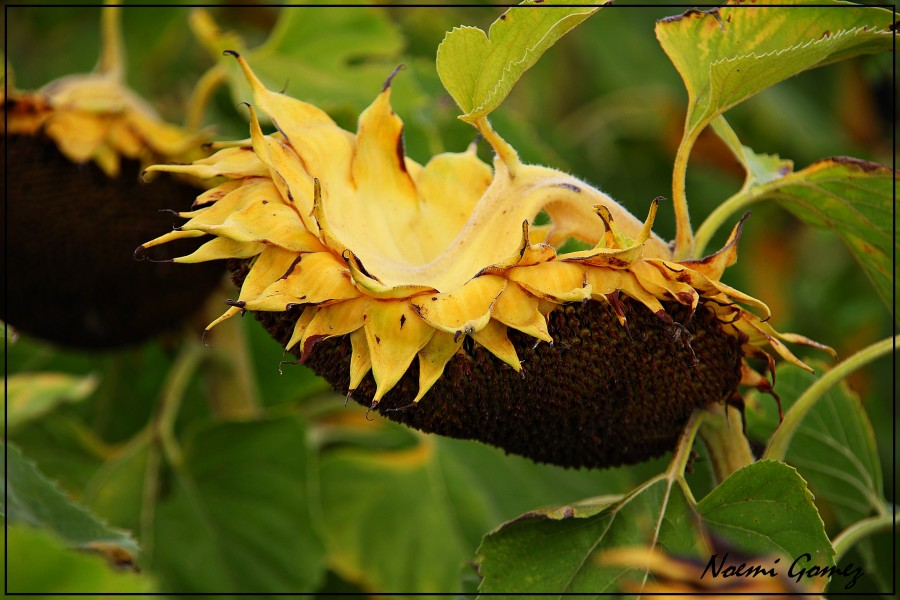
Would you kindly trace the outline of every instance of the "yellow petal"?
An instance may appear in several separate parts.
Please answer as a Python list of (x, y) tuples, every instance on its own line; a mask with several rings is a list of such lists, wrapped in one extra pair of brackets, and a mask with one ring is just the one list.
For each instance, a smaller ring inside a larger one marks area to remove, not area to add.
[(528, 335), (547, 342), (553, 341), (549, 333), (546, 319), (539, 309), (539, 299), (528, 293), (520, 286), (514, 282), (509, 282), (491, 309), (491, 317), (499, 322), (523, 332)]
[(423, 319), (436, 328), (455, 335), (470, 334), (485, 327), (491, 316), (491, 306), (501, 293), (506, 285), (506, 279), (495, 275), (484, 275), (471, 280), (454, 292), (419, 296), (412, 300), (412, 305)]
[(369, 352), (365, 329), (358, 329), (350, 334), (352, 354), (350, 364), (350, 372), (349, 391), (351, 392), (357, 388), (367, 373), (371, 370), (372, 366), (371, 356)]
[(321, 340), (336, 336), (346, 335), (363, 327), (365, 310), (371, 300), (366, 297), (356, 298), (320, 307), (314, 318), (305, 330), (300, 341), (302, 354), (300, 361), (305, 360), (315, 343)]
[(110, 128), (107, 139), (107, 143), (111, 146), (119, 153), (129, 158), (135, 159), (145, 152), (147, 148), (143, 140), (130, 126), (127, 120), (119, 119), (114, 122)]
[(337, 126), (325, 112), (314, 106), (283, 94), (269, 91), (258, 79), (242, 57), (234, 53), (253, 92), (254, 102), (260, 109), (267, 113), (286, 140), (302, 159), (309, 174), (330, 181), (336, 181), (346, 178), (354, 145), (353, 135)]
[(514, 347), (507, 336), (507, 326), (493, 320), (492, 319), (485, 328), (471, 335), (474, 341), (480, 344), (486, 349), (517, 371), (521, 371), (521, 365)]
[(365, 324), (364, 328), (377, 389), (372, 402), (377, 403), (402, 377), (419, 351), (429, 342), (435, 330), (416, 314), (409, 302), (404, 300), (371, 301), (365, 312)]
[(359, 116), (356, 150), (354, 154), (352, 166), (352, 176), (356, 187), (364, 191), (370, 190), (383, 201), (382, 209), (388, 211), (398, 205), (417, 203), (417, 192), (406, 168), (403, 141), (403, 123), (390, 107), (390, 88), (388, 83), (372, 104)]
[(733, 323), (733, 326), (747, 334), (750, 338), (749, 342), (757, 346), (761, 343), (766, 342), (784, 359), (793, 364), (810, 372), (815, 371), (799, 359), (777, 338), (780, 335), (769, 325), (760, 321), (757, 317), (748, 313), (744, 312), (742, 318)]
[(188, 213), (178, 213), (182, 216), (188, 218), (195, 215), (198, 209), (205, 208), (209, 205), (219, 201), (231, 192), (244, 185), (257, 183), (259, 180), (252, 178), (238, 180), (229, 180), (200, 194), (195, 200), (192, 205), (192, 212)]
[(289, 350), (295, 346), (303, 337), (307, 329), (320, 310), (318, 306), (314, 305), (310, 305), (305, 307), (294, 327), (291, 337), (285, 347), (285, 350)]
[(591, 286), (586, 282), (584, 269), (576, 264), (557, 261), (552, 261), (531, 266), (513, 268), (507, 272), (508, 278), (518, 283), (535, 296), (557, 302), (568, 302), (581, 301), (591, 297)]
[(606, 233), (603, 239), (593, 249), (566, 254), (561, 259), (567, 261), (577, 261), (587, 265), (623, 268), (640, 258), (643, 252), (643, 247), (650, 237), (657, 210), (659, 199), (652, 200), (648, 216), (638, 235), (636, 240), (630, 243), (618, 232), (612, 214), (606, 206), (600, 206), (596, 207), (598, 215), (606, 227)]
[(707, 277), (716, 281), (720, 280), (725, 269), (735, 263), (737, 259), (737, 245), (740, 238), (743, 225), (750, 213), (746, 213), (740, 220), (733, 229), (726, 243), (720, 250), (713, 254), (699, 260), (687, 261), (681, 261), (682, 264), (693, 270), (701, 273)]
[(512, 267), (520, 266), (525, 267), (553, 260), (557, 255), (555, 248), (545, 243), (538, 243), (534, 244), (531, 242), (530, 225), (527, 220), (522, 222), (522, 240), (516, 252), (501, 262), (484, 268), (479, 274), (503, 274)]
[(318, 304), (328, 301), (345, 300), (358, 297), (360, 293), (350, 282), (348, 272), (344, 264), (328, 252), (298, 254), (289, 253), (294, 259), (288, 269), (283, 272), (283, 276), (271, 283), (253, 299), (246, 302), (243, 309), (259, 311), (284, 311), (292, 304)]
[(696, 308), (699, 302), (699, 295), (695, 289), (688, 284), (667, 278), (654, 266), (643, 261), (636, 261), (630, 265), (629, 269), (635, 276), (638, 283), (648, 292), (661, 299), (667, 296), (682, 304), (691, 306), (692, 313)]
[(239, 211), (231, 213), (220, 225), (209, 226), (186, 224), (183, 229), (196, 228), (218, 236), (226, 237), (241, 242), (259, 242), (277, 246), (293, 252), (320, 252), (326, 250), (318, 238), (306, 230), (294, 209), (273, 198), (272, 200), (264, 199), (257, 199)]
[(420, 197), (421, 210), (429, 213), (424, 221), (438, 223), (452, 231), (457, 231), (463, 226), (477, 203), (491, 182), (492, 172), (489, 166), (479, 159), (473, 150), (461, 153), (444, 153), (434, 156), (424, 167), (415, 179), (415, 184)]
[(264, 244), (253, 242), (241, 242), (226, 238), (215, 238), (201, 246), (191, 254), (174, 259), (173, 262), (189, 264), (222, 259), (241, 259), (250, 258), (261, 253), (265, 247)]
[(176, 229), (143, 244), (135, 251), (135, 256), (139, 257), (143, 250), (152, 247), (180, 239), (186, 239), (200, 237), (207, 235), (202, 231), (185, 231), (178, 229)]
[(418, 402), (441, 376), (447, 363), (459, 350), (463, 341), (463, 337), (443, 332), (437, 330), (425, 347), (418, 353), (419, 367), (419, 387), (417, 395), (412, 402)]
[(220, 176), (224, 176), (234, 179), (249, 177), (268, 177), (270, 173), (268, 167), (257, 157), (252, 148), (248, 147), (234, 147), (221, 150), (208, 158), (196, 161), (188, 165), (152, 165), (146, 168), (146, 172), (166, 172), (187, 174), (204, 179)]
[(45, 126), (45, 133), (55, 141), (60, 151), (68, 157), (72, 162), (83, 163), (91, 159), (105, 139), (113, 121), (110, 116), (97, 115), (80, 111), (63, 110), (55, 113)]
[(713, 296), (720, 293), (731, 299), (755, 307), (761, 311), (766, 319), (770, 317), (770, 310), (766, 304), (738, 290), (727, 285), (709, 278), (703, 274), (677, 263), (655, 259), (647, 259), (648, 263), (655, 265), (669, 278), (688, 284), (705, 296)]
[(232, 302), (233, 306), (217, 319), (208, 325), (206, 329), (210, 329), (219, 323), (241, 312), (248, 300), (258, 297), (260, 293), (275, 281), (282, 277), (290, 268), (297, 255), (275, 247), (266, 247), (253, 264), (243, 282), (237, 302)]
[(436, 292), (433, 288), (427, 286), (409, 285), (399, 285), (389, 286), (384, 284), (365, 273), (355, 256), (347, 250), (345, 255), (346, 263), (351, 275), (351, 281), (367, 295), (381, 299), (394, 299), (409, 298), (418, 295)]

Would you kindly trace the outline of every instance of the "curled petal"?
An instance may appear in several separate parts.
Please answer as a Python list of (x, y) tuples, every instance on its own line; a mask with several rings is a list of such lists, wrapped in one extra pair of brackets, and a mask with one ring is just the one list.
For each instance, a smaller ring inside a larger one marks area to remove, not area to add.
[(463, 342), (462, 337), (440, 331), (436, 331), (426, 346), (418, 353), (419, 367), (419, 387), (417, 395), (412, 402), (418, 402), (441, 376), (447, 363), (459, 350)]
[(364, 327), (373, 373), (377, 387), (372, 403), (377, 403), (402, 377), (419, 351), (423, 349), (436, 331), (419, 317), (407, 300), (395, 300), (370, 303), (365, 312), (365, 323)]
[(263, 311), (285, 311), (290, 305), (303, 304), (317, 304), (355, 298), (359, 296), (359, 292), (350, 282), (349, 273), (343, 263), (327, 252), (316, 252), (307, 254), (295, 255), (289, 270), (281, 277), (259, 293), (257, 297), (246, 302), (243, 307), (248, 310)]
[(491, 317), (491, 306), (504, 290), (507, 280), (499, 276), (486, 275), (472, 279), (458, 290), (450, 293), (418, 296), (412, 300), (412, 305), (423, 319), (437, 329), (457, 335), (473, 333), (484, 328)]

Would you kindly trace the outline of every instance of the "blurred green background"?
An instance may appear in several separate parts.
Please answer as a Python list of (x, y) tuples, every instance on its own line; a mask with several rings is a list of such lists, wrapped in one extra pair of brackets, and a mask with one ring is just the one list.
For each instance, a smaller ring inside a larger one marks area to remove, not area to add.
[[(627, 469), (581, 472), (533, 464), (475, 443), (423, 437), (377, 418), (368, 422), (364, 409), (337, 396), (301, 366), (286, 366), (280, 375), (281, 350), (250, 317), (240, 320), (237, 336), (247, 339), (251, 383), (268, 412), (262, 421), (225, 424), (214, 417), (215, 380), (226, 367), (205, 357), (187, 383), (174, 431), (185, 453), (185, 466), (173, 469), (155, 442), (134, 442), (153, 419), (186, 335), (198, 337), (204, 323), (197, 317), (182, 331), (125, 351), (95, 354), (63, 349), (7, 332), (7, 374), (54, 372), (93, 375), (98, 383), (90, 394), (12, 427), (7, 438), (73, 498), (112, 524), (131, 530), (144, 548), (138, 562), (149, 587), (171, 592), (262, 591), (452, 591), (476, 578), (468, 564), (484, 532), (531, 508), (624, 491), (663, 468), (664, 459)], [(524, 161), (560, 168), (601, 188), (642, 218), (655, 195), (671, 196), (671, 169), (688, 100), (682, 83), (653, 36), (653, 21), (681, 10), (629, 7), (623, 2), (597, 14), (560, 41), (522, 79), (492, 119), (495, 129), (517, 148)], [(435, 152), (463, 150), (474, 138), (474, 129), (456, 119), (457, 109), (434, 73), (434, 54), (445, 32), (461, 23), (487, 29), (502, 8), (303, 8), (289, 8), (301, 33), (289, 36), (271, 63), (282, 81), (266, 81), (272, 87), (323, 106), (348, 130), (397, 64), (408, 65), (395, 79), (393, 103), (404, 121), (407, 153), (421, 163)], [(777, 330), (797, 332), (831, 346), (843, 357), (893, 333), (893, 321), (853, 258), (833, 234), (808, 227), (775, 205), (756, 205), (744, 229), (738, 264), (727, 272), (724, 281), (769, 304)], [(769, 89), (727, 114), (744, 145), (794, 160), (797, 169), (825, 156), (846, 155), (891, 164), (891, 56), (874, 56), (809, 72)], [(128, 54), (127, 81), (172, 122), (184, 121), (185, 105), (198, 78), (218, 60), (188, 28), (189, 7), (175, 5), (165, 8), (125, 8), (122, 19)], [(6, 60), (18, 89), (35, 89), (62, 75), (90, 71), (99, 51), (99, 8), (8, 8)], [(687, 187), (695, 228), (716, 205), (740, 188), (743, 172), (712, 135), (702, 137), (692, 155)], [(893, 483), (893, 364), (882, 359), (850, 379), (874, 424), (889, 501)], [(279, 8), (222, 5), (208, 10), (222, 30), (236, 32), (250, 49), (263, 43), (282, 15)], [(246, 113), (225, 86), (215, 93), (203, 119), (221, 140), (248, 137)], [(72, 581), (41, 575), (47, 571), (73, 569), (62, 559), (22, 563), (13, 576), (64, 590)], [(710, 483), (705, 459), (701, 453), (692, 476), (698, 499)], [(671, 207), (663, 203), (655, 230), (667, 239), (675, 236)], [(87, 587), (128, 585), (102, 573)], [(22, 548), (54, 543), (20, 534)]]

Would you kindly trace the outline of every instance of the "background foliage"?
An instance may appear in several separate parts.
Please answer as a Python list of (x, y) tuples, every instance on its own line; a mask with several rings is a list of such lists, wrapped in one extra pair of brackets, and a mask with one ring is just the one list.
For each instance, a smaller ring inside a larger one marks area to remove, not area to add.
[[(474, 590), (480, 579), (471, 562), (479, 554), (485, 591), (507, 591), (531, 575), (565, 571), (565, 561), (582, 559), (574, 537), (559, 537), (564, 549), (577, 553), (555, 567), (543, 562), (548, 530), (575, 514), (586, 519), (564, 527), (604, 527), (609, 505), (623, 511), (657, 507), (653, 485), (624, 503), (620, 496), (665, 471), (666, 458), (626, 469), (575, 471), (535, 464), (480, 444), (420, 435), (348, 405), (302, 367), (279, 367), (282, 351), (252, 318), (234, 320), (235, 331), (199, 346), (202, 315), (174, 334), (123, 352), (92, 354), (58, 348), (7, 331), (7, 414), (10, 492), (6, 508), (10, 591), (127, 591), (212, 592), (338, 591), (391, 592)], [(501, 11), (496, 8), (210, 8), (209, 13), (222, 31), (199, 40), (189, 27), (190, 8), (176, 6), (124, 10), (129, 82), (172, 121), (181, 122), (195, 82), (218, 63), (222, 47), (243, 47), (268, 86), (320, 104), (348, 129), (397, 64), (408, 66), (394, 81), (395, 110), (406, 120), (406, 151), (421, 162), (436, 151), (465, 149), (474, 136), (433, 70), (436, 50), (446, 31), (462, 23), (486, 29)], [(524, 161), (548, 164), (593, 182), (640, 216), (653, 196), (671, 194), (672, 165), (688, 105), (684, 85), (653, 35), (654, 21), (680, 10), (619, 7), (590, 18), (547, 51), (491, 116), (495, 128), (517, 148)], [(892, 333), (893, 323), (866, 275), (836, 235), (807, 225), (775, 204), (756, 204), (744, 230), (739, 261), (724, 281), (768, 303), (780, 331), (796, 331), (834, 347), (842, 358)], [(826, 156), (845, 155), (891, 164), (891, 56), (881, 55), (838, 63), (800, 75), (761, 93), (729, 112), (729, 121), (744, 145), (792, 159), (798, 170)], [(786, 458), (809, 483), (829, 537), (872, 513), (893, 490), (891, 363), (883, 359), (858, 372), (817, 406)], [(34, 89), (63, 74), (90, 70), (98, 53), (99, 8), (15, 8), (9, 10), (7, 59), (19, 88)], [(721, 141), (707, 132), (698, 140), (686, 181), (695, 225), (742, 185), (743, 171)], [(249, 94), (235, 78), (214, 93), (202, 123), (216, 123), (217, 138), (247, 137), (246, 113), (235, 108)], [(874, 535), (847, 557), (870, 573), (854, 591), (890, 589), (890, 537)], [(222, 372), (258, 394), (262, 407), (252, 419), (222, 418)], [(714, 525), (716, 497), (736, 492), (713, 488), (708, 459), (701, 448), (688, 479), (704, 518)], [(770, 398), (748, 395), (750, 437), (761, 446), (778, 423)], [(778, 371), (778, 391), (788, 407), (812, 379), (790, 367)], [(672, 527), (667, 547), (691, 555), (700, 543), (691, 531)], [(675, 237), (672, 211), (663, 206), (655, 228), (665, 238)], [(216, 313), (231, 292), (227, 287), (201, 312)], [(663, 508), (676, 523), (682, 509), (676, 501)], [(483, 535), (523, 513), (524, 517), (485, 539)], [(573, 513), (537, 509), (574, 505)], [(599, 570), (580, 583), (590, 590)], [(723, 243), (728, 226), (709, 245)], [(28, 512), (39, 501), (47, 512)], [(520, 570), (507, 567), (511, 555)]]

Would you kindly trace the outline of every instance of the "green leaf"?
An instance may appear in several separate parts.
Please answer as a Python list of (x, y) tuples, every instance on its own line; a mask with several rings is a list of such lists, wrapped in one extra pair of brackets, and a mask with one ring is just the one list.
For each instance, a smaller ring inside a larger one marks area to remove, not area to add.
[[(884, 505), (882, 472), (873, 429), (858, 396), (844, 384), (831, 389), (823, 395), (803, 421), (793, 439), (784, 460), (793, 465), (808, 482), (820, 508), (834, 515), (840, 529), (846, 527), (880, 510)], [(778, 425), (777, 409), (771, 398), (755, 392), (747, 401), (758, 410), (748, 410), (748, 425), (751, 435), (765, 440)], [(776, 368), (777, 389), (786, 410), (817, 379), (816, 375), (785, 365)], [(828, 368), (822, 363), (807, 361), (818, 373)]]
[(661, 476), (651, 480), (621, 500), (604, 499), (594, 503), (526, 513), (485, 536), (476, 558), (483, 581), (478, 591), (485, 593), (613, 593), (623, 591), (622, 580), (639, 581), (644, 577), (644, 571), (631, 567), (603, 564), (599, 560), (604, 551), (619, 548), (656, 548), (675, 555), (709, 558), (689, 499), (680, 483)]
[[(634, 483), (634, 469), (616, 469), (603, 472), (577, 471), (534, 463), (476, 442), (410, 434), (408, 429), (379, 420), (374, 423), (364, 422), (360, 411), (358, 432), (379, 430), (367, 436), (366, 447), (345, 445), (352, 439), (348, 432), (338, 436), (331, 431), (328, 440), (342, 440), (342, 446), (324, 448), (320, 461), (320, 483), (323, 515), (330, 565), (345, 579), (363, 588), (389, 592), (425, 592), (458, 590), (461, 571), (474, 554), (484, 533), (502, 522), (537, 506), (555, 505), (590, 495), (601, 489), (612, 492), (628, 490)], [(394, 432), (406, 432), (414, 443), (398, 447)], [(376, 438), (389, 441), (390, 447), (375, 447)]]
[(820, 4), (834, 5), (784, 8), (769, 7), (730, 6), (706, 11), (690, 10), (682, 15), (661, 20), (656, 25), (657, 38), (683, 79), (688, 91), (690, 104), (686, 121), (685, 138), (698, 133), (711, 119), (768, 87), (804, 71), (859, 55), (891, 50), (893, 34), (889, 29), (893, 22), (892, 11), (881, 8), (856, 6), (834, 0), (824, 3), (819, 0), (778, 0), (768, 3), (777, 5)]
[(14, 428), (30, 420), (38, 418), (62, 403), (80, 401), (91, 395), (97, 388), (98, 380), (96, 375), (79, 376), (67, 373), (51, 372), (30, 372), (10, 375), (6, 380), (7, 397), (8, 427)]
[(735, 472), (703, 499), (696, 507), (711, 532), (729, 541), (751, 555), (761, 556), (777, 554), (793, 560), (808, 552), (812, 557), (810, 564), (825, 566), (833, 565), (834, 553), (806, 483), (794, 468), (778, 461), (767, 460), (754, 463)]
[(138, 552), (137, 545), (128, 532), (112, 528), (80, 506), (70, 501), (62, 490), (39, 471), (34, 463), (25, 458), (17, 448), (5, 444), (6, 465), (3, 469), (6, 495), (2, 507), (3, 516), (12, 524), (19, 523), (45, 529), (54, 533), (68, 546), (79, 548), (110, 546), (117, 547), (132, 556)]
[(458, 27), (447, 33), (437, 52), (437, 71), (444, 86), (464, 112), (463, 120), (473, 121), (490, 113), (505, 99), (518, 79), (554, 44), (564, 35), (602, 7), (566, 7), (578, 3), (573, 0), (556, 0), (535, 8), (543, 0), (527, 0), (518, 6), (507, 10), (490, 26), (489, 35), (475, 27)]
[(250, 101), (252, 93), (239, 66), (231, 57), (222, 57), (222, 51), (228, 49), (239, 51), (247, 60), (254, 72), (267, 87), (274, 90), (285, 89), (289, 95), (320, 106), (333, 108), (337, 101), (357, 112), (371, 103), (394, 68), (401, 64), (400, 53), (403, 47), (403, 38), (384, 10), (377, 7), (370, 7), (365, 10), (351, 9), (307, 7), (280, 10), (278, 21), (267, 41), (257, 48), (247, 50), (240, 37), (233, 33), (222, 33), (209, 21), (207, 27), (201, 27), (201, 37), (215, 58), (226, 66), (232, 97), (235, 103)]
[(757, 154), (749, 147), (742, 145), (734, 132), (721, 115), (711, 122), (712, 129), (726, 144), (747, 172), (743, 188), (745, 190), (757, 185), (768, 183), (793, 171), (793, 160), (781, 159), (778, 155), (762, 154)]
[(294, 416), (265, 421), (221, 423), (203, 428), (191, 437), (185, 448), (183, 465), (178, 470), (171, 495), (159, 505), (156, 518), (153, 569), (159, 575), (161, 587), (170, 591), (216, 593), (312, 592), (322, 582), (325, 570), (323, 547), (311, 513), (307, 479), (308, 455), (305, 425)]
[(899, 248), (891, 243), (895, 233), (892, 227), (894, 171), (884, 166), (848, 157), (834, 157), (818, 161), (802, 170), (771, 181), (752, 190), (755, 200), (770, 199), (780, 203), (802, 220), (812, 225), (830, 229), (840, 237), (857, 260), (887, 305), (891, 307), (893, 290), (892, 255)]
[(41, 593), (62, 595), (77, 593), (101, 594), (146, 593), (155, 591), (154, 582), (147, 575), (113, 569), (102, 556), (90, 553), (72, 551), (49, 533), (23, 526), (10, 524), (6, 531), (5, 543), (0, 543), (0, 559), (6, 567), (8, 576), (6, 591), (11, 594), (28, 593)]

